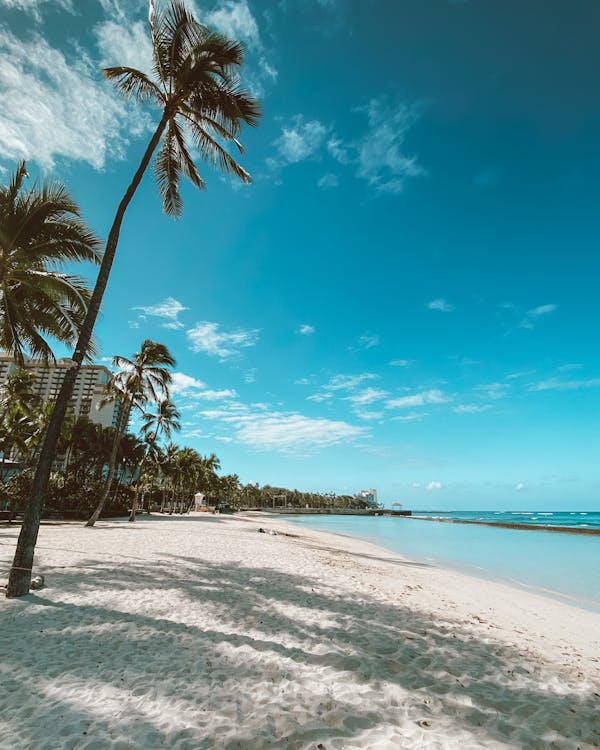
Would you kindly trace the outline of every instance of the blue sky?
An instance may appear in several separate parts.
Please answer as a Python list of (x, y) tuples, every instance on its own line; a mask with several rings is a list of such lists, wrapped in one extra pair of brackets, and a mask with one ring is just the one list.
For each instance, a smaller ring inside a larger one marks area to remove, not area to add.
[[(207, 192), (184, 187), (185, 213), (176, 223), (163, 215), (151, 174), (147, 175), (127, 214), (98, 330), (103, 357), (132, 353), (147, 336), (167, 343), (176, 358), (175, 395), (185, 423), (177, 442), (220, 455), (225, 472), (237, 472), (242, 480), (343, 493), (376, 486), (382, 500), (416, 508), (597, 508), (600, 483), (598, 304), (600, 213), (600, 48), (600, 7), (596, 2), (400, 0), (394, 3), (333, 0), (220, 0), (215, 4), (195, 0), (199, 20), (247, 43), (246, 83), (261, 99), (265, 114), (258, 129), (243, 133), (244, 164), (255, 180), (246, 188), (204, 168)], [(0, 0), (0, 168), (5, 176), (19, 158), (27, 158), (31, 172), (65, 179), (95, 230), (105, 237), (117, 204), (141, 156), (156, 114), (124, 105), (97, 72), (101, 64), (147, 65), (146, 3), (129, 0)]]

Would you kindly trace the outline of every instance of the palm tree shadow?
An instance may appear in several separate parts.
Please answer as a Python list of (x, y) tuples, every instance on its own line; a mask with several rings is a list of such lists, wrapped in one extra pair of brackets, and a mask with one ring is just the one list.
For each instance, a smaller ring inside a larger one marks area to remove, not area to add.
[[(88, 559), (75, 569), (49, 569), (50, 589), (17, 604), (19, 626), (7, 629), (3, 665), (12, 679), (12, 693), (29, 692), (29, 700), (13, 701), (0, 734), (13, 730), (27, 748), (35, 745), (35, 731), (26, 734), (22, 727), (55, 727), (58, 714), (67, 727), (65, 745), (74, 741), (86, 721), (93, 738), (113, 743), (115, 736), (129, 737), (135, 748), (160, 746), (243, 748), (249, 750), (275, 746), (292, 748), (323, 747), (368, 746), (372, 733), (383, 732), (403, 746), (399, 718), (411, 727), (410, 747), (443, 740), (449, 733), (477, 746), (565, 747), (592, 746), (600, 741), (596, 720), (599, 698), (568, 680), (558, 685), (554, 676), (517, 647), (500, 645), (472, 632), (464, 623), (436, 620), (401, 603), (363, 594), (353, 597), (309, 577), (235, 564), (215, 564), (179, 555), (166, 555), (159, 562), (128, 562), (126, 569), (109, 560)], [(11, 686), (1, 685), (0, 697), (10, 700)]]

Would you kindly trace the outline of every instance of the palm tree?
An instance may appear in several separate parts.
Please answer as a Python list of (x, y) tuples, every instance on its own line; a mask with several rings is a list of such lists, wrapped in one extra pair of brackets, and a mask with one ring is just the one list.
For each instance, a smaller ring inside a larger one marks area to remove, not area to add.
[(36, 182), (29, 191), (23, 190), (23, 181), (27, 174), (25, 162), (21, 162), (10, 180), (9, 185), (0, 187), (0, 347), (12, 353), (22, 365), (25, 350), (33, 356), (46, 359), (53, 358), (52, 349), (44, 337), (48, 336), (65, 344), (73, 345), (82, 326), (91, 293), (84, 280), (79, 277), (58, 272), (57, 267), (67, 262), (84, 260), (98, 263), (100, 258), (100, 242), (79, 217), (79, 209), (61, 184), (43, 183), (41, 188)]
[[(105, 486), (96, 508), (85, 526), (92, 527), (98, 519), (110, 492), (115, 471), (118, 450), (133, 410), (137, 409), (143, 413), (144, 407), (148, 402), (156, 402), (168, 396), (168, 387), (173, 377), (168, 368), (174, 365), (175, 361), (165, 345), (147, 339), (142, 344), (140, 352), (134, 354), (132, 359), (120, 356), (113, 357), (113, 366), (120, 369), (113, 375), (107, 389), (107, 400), (117, 398), (121, 405), (119, 417), (109, 463)], [(130, 520), (134, 520), (135, 514), (133, 509)]]
[(156, 402), (156, 412), (144, 412), (142, 419), (143, 425), (142, 430), (145, 436), (146, 444), (146, 450), (137, 470), (137, 477), (134, 502), (133, 502), (130, 520), (134, 520), (142, 474), (151, 453), (156, 451), (158, 437), (160, 433), (169, 441), (173, 431), (181, 430), (180, 414), (173, 402), (167, 397)]
[(46, 491), (62, 422), (73, 390), (75, 379), (89, 346), (115, 255), (124, 214), (138, 187), (155, 151), (161, 142), (154, 169), (165, 213), (177, 217), (182, 211), (179, 183), (182, 174), (199, 188), (205, 187), (190, 153), (189, 140), (196, 147), (203, 159), (248, 183), (251, 177), (230, 155), (226, 148), (228, 142), (243, 151), (237, 137), (243, 124), (256, 125), (260, 117), (260, 108), (255, 98), (239, 88), (237, 73), (243, 61), (243, 45), (210, 31), (195, 20), (180, 0), (172, 0), (166, 11), (155, 12), (151, 2), (150, 31), (153, 49), (153, 78), (134, 68), (114, 67), (103, 70), (105, 76), (114, 81), (121, 94), (159, 107), (162, 114), (137, 170), (118, 207), (108, 238), (98, 277), (73, 356), (73, 367), (65, 376), (57, 399), (36, 470), (7, 588), (7, 597), (23, 596), (28, 593), (43, 498)]

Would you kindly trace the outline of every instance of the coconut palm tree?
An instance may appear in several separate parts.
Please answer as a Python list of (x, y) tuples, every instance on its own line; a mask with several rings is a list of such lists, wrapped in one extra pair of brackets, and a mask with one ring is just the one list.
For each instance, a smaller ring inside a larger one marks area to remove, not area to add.
[(123, 217), (157, 148), (154, 170), (165, 213), (177, 217), (182, 211), (179, 183), (182, 174), (200, 189), (205, 186), (191, 155), (190, 145), (194, 146), (204, 160), (248, 184), (250, 177), (228, 152), (229, 143), (243, 152), (238, 138), (243, 124), (256, 125), (260, 117), (260, 108), (256, 99), (239, 87), (237, 73), (243, 62), (243, 45), (210, 31), (195, 20), (180, 0), (171, 0), (168, 9), (155, 12), (153, 1), (149, 18), (153, 55), (153, 77), (131, 67), (112, 67), (104, 70), (105, 76), (113, 81), (123, 96), (160, 108), (161, 116), (136, 172), (119, 205), (109, 234), (98, 277), (73, 356), (73, 368), (65, 375), (48, 428), (33, 482), (7, 589), (7, 596), (22, 596), (28, 593), (43, 498), (46, 491), (62, 422), (73, 390), (76, 376), (88, 349), (116, 251)]
[[(168, 387), (173, 377), (168, 368), (174, 365), (175, 361), (165, 345), (147, 339), (142, 344), (140, 352), (134, 354), (132, 359), (117, 355), (113, 359), (113, 367), (120, 368), (112, 377), (107, 388), (106, 400), (118, 399), (121, 405), (119, 417), (109, 463), (105, 486), (96, 508), (85, 526), (92, 527), (98, 519), (110, 492), (115, 471), (118, 450), (134, 408), (143, 413), (145, 406), (150, 402), (157, 402), (168, 397)], [(135, 515), (133, 510), (130, 520), (134, 520)]]
[[(100, 242), (79, 217), (79, 209), (61, 183), (36, 183), (28, 190), (23, 190), (23, 182), (27, 174), (25, 162), (21, 162), (7, 185), (0, 187), (0, 347), (12, 353), (19, 362), (23, 363), (25, 350), (33, 356), (46, 359), (53, 358), (52, 350), (45, 337), (50, 337), (63, 343), (74, 345), (82, 325), (90, 296), (89, 288), (83, 278), (57, 271), (63, 263), (82, 260), (100, 262)], [(89, 341), (85, 351), (89, 350)]]
[(158, 437), (161, 433), (168, 441), (173, 431), (181, 430), (180, 413), (169, 397), (157, 401), (155, 412), (144, 412), (142, 419), (143, 425), (142, 429), (146, 443), (146, 450), (137, 470), (137, 478), (135, 490), (135, 498), (132, 507), (130, 520), (134, 520), (139, 492), (139, 487), (144, 469), (152, 451), (156, 451)]

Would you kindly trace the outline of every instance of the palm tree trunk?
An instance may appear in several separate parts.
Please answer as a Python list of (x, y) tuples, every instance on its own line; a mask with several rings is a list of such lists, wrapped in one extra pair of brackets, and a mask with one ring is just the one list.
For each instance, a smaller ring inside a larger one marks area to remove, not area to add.
[(87, 353), (115, 255), (124, 214), (138, 187), (170, 117), (170, 112), (165, 110), (158, 126), (148, 145), (132, 181), (118, 207), (109, 235), (97, 279), (73, 355), (73, 365), (65, 374), (48, 426), (27, 503), (7, 588), (7, 597), (19, 597), (28, 594), (43, 502), (56, 452), (62, 426), (72, 393), (76, 378)]
[(118, 424), (118, 430), (115, 436), (112, 447), (110, 456), (107, 476), (101, 497), (95, 510), (90, 518), (85, 525), (87, 527), (93, 527), (95, 523), (98, 519), (103, 509), (111, 489), (116, 467), (118, 449), (127, 426), (131, 410), (130, 402), (124, 409)]

